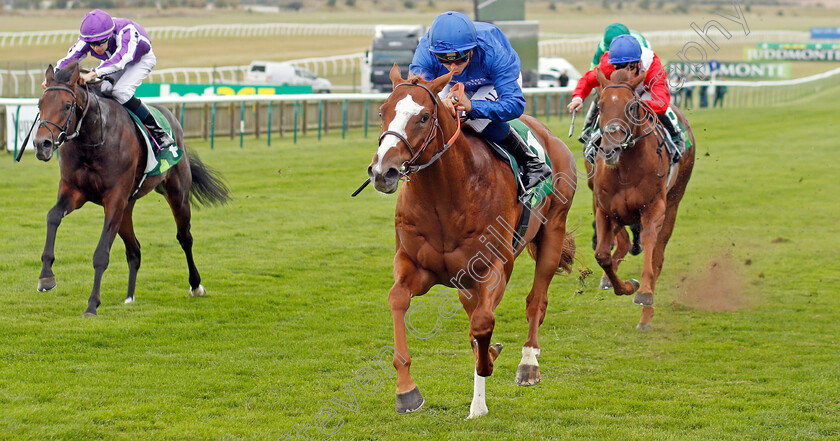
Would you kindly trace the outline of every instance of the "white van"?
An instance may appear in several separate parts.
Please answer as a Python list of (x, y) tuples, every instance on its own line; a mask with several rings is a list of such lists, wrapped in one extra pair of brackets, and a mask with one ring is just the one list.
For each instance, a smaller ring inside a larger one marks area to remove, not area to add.
[(559, 87), (559, 81), (561, 74), (565, 72), (568, 77), (568, 86), (574, 87), (581, 76), (577, 69), (569, 63), (566, 59), (558, 57), (540, 57), (538, 70), (539, 74), (539, 78), (537, 87)]
[(282, 62), (258, 61), (253, 61), (251, 64), (245, 77), (245, 83), (252, 85), (303, 85), (312, 86), (313, 93), (329, 93), (332, 88), (331, 82), (327, 79), (318, 77), (307, 69), (295, 66), (291, 64)]

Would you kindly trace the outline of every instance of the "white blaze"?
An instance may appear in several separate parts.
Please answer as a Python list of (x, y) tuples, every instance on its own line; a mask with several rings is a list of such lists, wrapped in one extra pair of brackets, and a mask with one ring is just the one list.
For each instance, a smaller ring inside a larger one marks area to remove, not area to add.
[[(406, 127), (409, 120), (414, 116), (418, 115), (424, 108), (424, 107), (414, 102), (411, 95), (407, 95), (406, 97), (399, 101), (395, 107), (396, 114), (394, 118), (390, 123), (387, 130), (397, 133), (407, 138)], [(382, 162), (384, 157), (389, 150), (397, 145), (400, 140), (398, 137), (388, 134), (382, 140), (377, 151), (378, 161), (373, 170), (374, 174), (382, 174)]]

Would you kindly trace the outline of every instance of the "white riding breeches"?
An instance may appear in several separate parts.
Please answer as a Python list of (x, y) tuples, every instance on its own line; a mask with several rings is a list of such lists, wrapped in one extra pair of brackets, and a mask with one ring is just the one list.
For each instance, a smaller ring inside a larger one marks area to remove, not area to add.
[(136, 89), (149, 74), (156, 64), (156, 58), (152, 50), (142, 56), (138, 62), (127, 66), (124, 70), (107, 75), (115, 80), (114, 85), (106, 81), (102, 83), (101, 88), (103, 92), (110, 91), (113, 98), (117, 100), (121, 105), (127, 102), (134, 94)]

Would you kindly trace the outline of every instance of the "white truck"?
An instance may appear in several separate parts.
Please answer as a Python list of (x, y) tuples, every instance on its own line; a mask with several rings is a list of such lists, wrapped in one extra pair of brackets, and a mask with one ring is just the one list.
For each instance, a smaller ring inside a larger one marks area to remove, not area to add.
[(408, 76), (408, 69), (419, 41), (425, 33), (425, 27), (421, 25), (377, 25), (375, 29), (375, 36), (367, 53), (361, 72), (361, 88), (363, 92), (389, 92), (393, 88), (388, 74), (395, 63), (400, 67), (403, 77)]
[(318, 77), (307, 69), (296, 66), (289, 63), (265, 61), (253, 61), (250, 66), (245, 76), (245, 83), (252, 85), (302, 85), (311, 86), (313, 93), (331, 93), (332, 85), (328, 79)]

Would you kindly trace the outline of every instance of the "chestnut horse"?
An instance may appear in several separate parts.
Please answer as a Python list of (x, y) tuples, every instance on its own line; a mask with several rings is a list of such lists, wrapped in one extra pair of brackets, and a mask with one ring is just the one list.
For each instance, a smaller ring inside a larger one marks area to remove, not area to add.
[[(212, 170), (204, 165), (194, 153), (184, 156), (177, 164), (162, 174), (143, 180), (148, 152), (130, 115), (117, 101), (105, 98), (79, 84), (79, 67), (76, 62), (56, 73), (51, 65), (46, 70), (46, 88), (39, 102), (41, 120), (34, 138), (37, 159), (48, 161), (58, 151), (61, 174), (57, 202), (47, 215), (47, 236), (42, 258), (43, 265), (38, 284), (38, 291), (49, 291), (57, 286), (52, 269), (56, 232), (62, 218), (89, 201), (103, 206), (105, 214), (104, 226), (93, 257), (94, 281), (85, 316), (95, 316), (100, 302), (100, 281), (109, 263), (110, 249), (117, 233), (124, 240), (129, 271), (126, 304), (134, 301), (136, 276), (140, 265), (140, 246), (133, 229), (132, 213), (136, 200), (154, 190), (165, 195), (177, 224), (177, 239), (186, 255), (189, 273), (190, 295), (203, 296), (205, 291), (193, 259), (190, 229), (190, 199), (195, 198), (200, 203), (225, 203), (229, 197), (229, 191)], [(183, 132), (175, 117), (165, 108), (159, 107), (173, 128), (174, 140), (184, 149)]]
[[(603, 134), (600, 145), (592, 179), (596, 211), (595, 216), (598, 241), (595, 257), (617, 295), (635, 294), (633, 302), (644, 307), (637, 328), (643, 330), (651, 329), (655, 284), (663, 265), (665, 247), (672, 233), (680, 201), (683, 196), (694, 165), (695, 148), (687, 149), (679, 163), (669, 173), (669, 156), (656, 129), (657, 117), (635, 92), (645, 75), (633, 76), (629, 71), (617, 70), (608, 81), (599, 69), (598, 104), (601, 111), (600, 127)], [(635, 280), (621, 281), (616, 274), (617, 267), (630, 247), (624, 226), (641, 222), (641, 242), (645, 251), (641, 285)], [(678, 109), (674, 109), (685, 128), (692, 145), (696, 146), (693, 133), (685, 117)], [(613, 238), (617, 238), (614, 254), (609, 254)]]
[(501, 349), (501, 344), (490, 345), (495, 322), (494, 310), (501, 300), (513, 269), (515, 259), (527, 245), (536, 262), (534, 282), (526, 301), (526, 312), (529, 328), (516, 377), (517, 383), (524, 386), (536, 384), (540, 379), (537, 357), (540, 352), (538, 331), (546, 312), (548, 287), (556, 271), (570, 270), (574, 254), (574, 238), (566, 233), (566, 219), (576, 188), (576, 169), (571, 151), (542, 124), (528, 116), (521, 117), (545, 148), (553, 166), (554, 190), (536, 207), (528, 230), (521, 238), (515, 231), (523, 206), (517, 198), (517, 183), (509, 167), (494, 155), (481, 137), (469, 131), (459, 136), (459, 120), (448, 112), (440, 112), (442, 105), (438, 95), (451, 80), (452, 73), (430, 81), (415, 77), (403, 80), (396, 64), (390, 74), (394, 89), (380, 109), (382, 128), (378, 149), (368, 169), (369, 178), (379, 192), (390, 193), (397, 191), (400, 179), (406, 181), (398, 197), (395, 214), (396, 246), (393, 269), (394, 283), (388, 295), (394, 329), (394, 365), (397, 371), (396, 409), (399, 414), (420, 409), (424, 400), (409, 371), (411, 363), (406, 340), (406, 316), (412, 297), (423, 295), (437, 284), (458, 288), (458, 297), (469, 318), (469, 336), (475, 356), (474, 394), (469, 416), (473, 418), (486, 414), (485, 378), (493, 373), (493, 363)]

